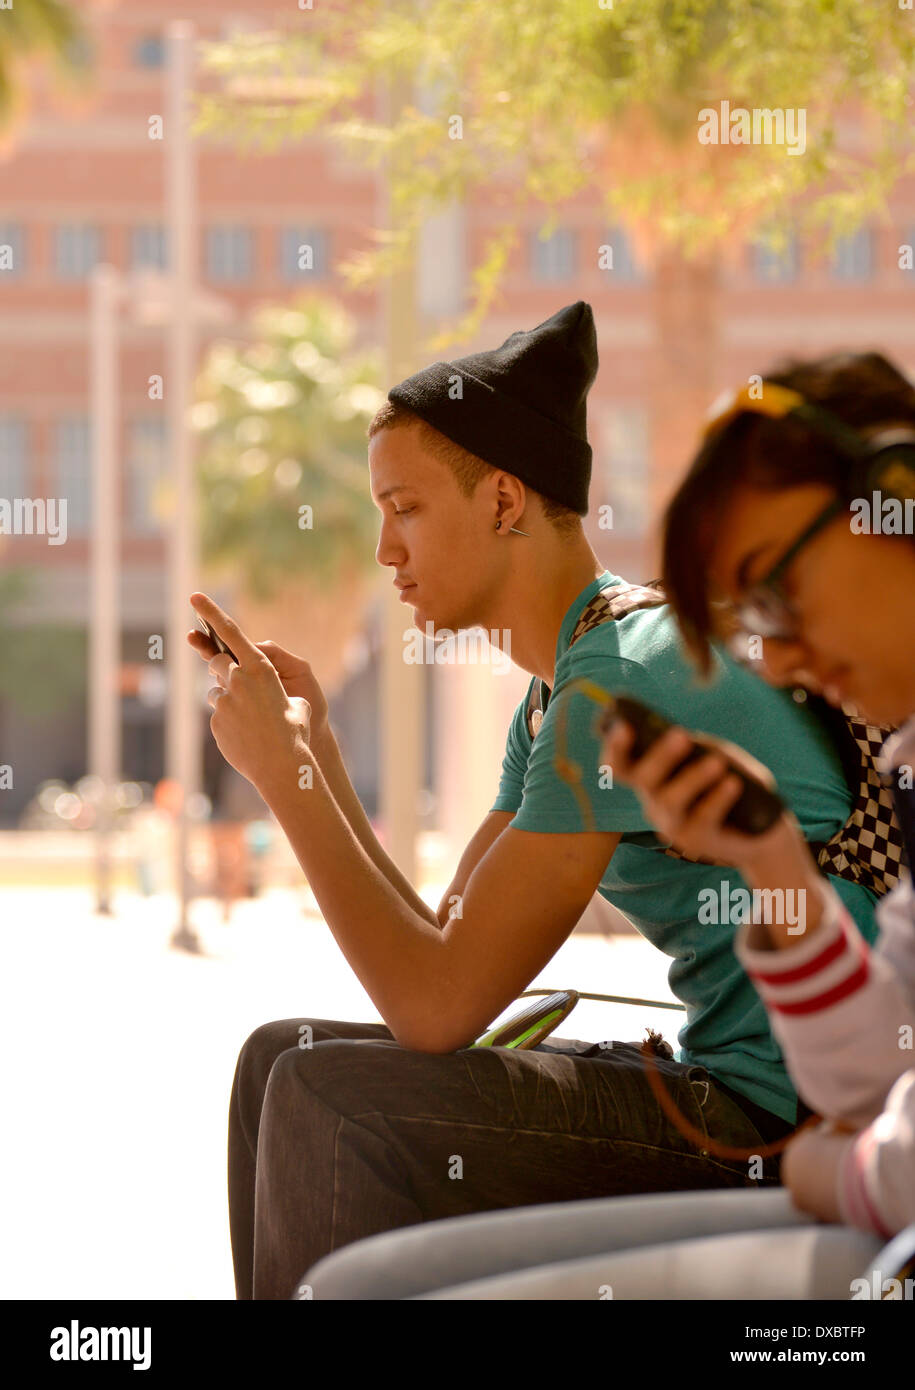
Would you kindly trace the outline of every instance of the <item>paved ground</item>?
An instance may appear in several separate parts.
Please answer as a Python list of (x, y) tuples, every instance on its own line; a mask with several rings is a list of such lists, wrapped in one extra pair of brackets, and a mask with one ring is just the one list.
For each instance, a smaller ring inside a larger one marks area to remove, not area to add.
[[(305, 893), (282, 890), (238, 904), (228, 925), (213, 900), (194, 904), (195, 924), (208, 954), (199, 958), (168, 949), (173, 907), (169, 897), (119, 894), (113, 919), (94, 916), (90, 894), (83, 889), (7, 889), (3, 894), (0, 1022), (6, 1131), (1, 1153), (0, 1298), (230, 1299), (234, 1297), (225, 1194), (226, 1111), (237, 1052), (247, 1033), (266, 1020), (295, 1016), (378, 1019), (374, 1008)], [(636, 936), (611, 938), (573, 934), (540, 978), (545, 985), (668, 999), (665, 958)], [(567, 1037), (635, 1039), (649, 1022), (673, 1041), (682, 1016), (669, 1012), (584, 1002), (561, 1031)], [(426, 899), (437, 904), (444, 885), (429, 885)]]

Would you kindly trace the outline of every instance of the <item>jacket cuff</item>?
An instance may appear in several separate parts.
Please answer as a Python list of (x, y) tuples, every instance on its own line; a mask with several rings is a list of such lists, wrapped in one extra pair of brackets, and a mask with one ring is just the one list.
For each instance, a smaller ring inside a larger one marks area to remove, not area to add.
[(863, 987), (869, 976), (869, 951), (852, 918), (836, 894), (823, 884), (823, 914), (816, 930), (805, 940), (787, 949), (778, 950), (759, 944), (761, 928), (758, 924), (743, 923), (735, 938), (735, 951), (741, 964), (751, 978), (767, 1009), (784, 1015), (809, 1015), (836, 1004)]
[(838, 1205), (844, 1222), (861, 1230), (875, 1234), (888, 1241), (895, 1234), (886, 1225), (867, 1187), (866, 1174), (875, 1142), (872, 1125), (859, 1134), (853, 1143), (849, 1145), (840, 1158), (837, 1177), (837, 1195)]

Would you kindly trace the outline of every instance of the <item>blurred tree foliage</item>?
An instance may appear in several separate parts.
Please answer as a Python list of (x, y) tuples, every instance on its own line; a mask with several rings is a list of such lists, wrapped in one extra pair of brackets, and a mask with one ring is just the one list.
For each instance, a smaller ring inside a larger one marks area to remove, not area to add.
[(87, 671), (87, 636), (83, 625), (16, 620), (16, 607), (30, 598), (34, 583), (32, 572), (22, 567), (0, 571), (0, 698), (9, 700), (18, 710), (36, 717), (54, 715), (70, 708), (85, 697)]
[(307, 295), (284, 306), (265, 306), (254, 315), (252, 344), (216, 343), (210, 348), (198, 379), (193, 421), (199, 436), (198, 465), (202, 557), (213, 571), (225, 571), (257, 599), (266, 599), (298, 576), (310, 576), (332, 587), (341, 569), (373, 571), (380, 516), (371, 499), (366, 455), (368, 423), (385, 396), (377, 385), (381, 365), (377, 352), (353, 351), (354, 322), (335, 302)]
[[(563, 202), (586, 191), (611, 219), (632, 227), (643, 250), (679, 248), (688, 256), (726, 248), (758, 224), (776, 246), (789, 225), (833, 240), (885, 208), (887, 192), (913, 165), (913, 78), (915, 74), (915, 13), (893, 0), (511, 0), (457, 4), (451, 0), (328, 0), (287, 27), (204, 45), (204, 65), (218, 85), (198, 96), (198, 128), (267, 149), (318, 132), (370, 166), (386, 160), (397, 227), (379, 233), (378, 244), (337, 268), (354, 288), (407, 263), (416, 228), (434, 211), (474, 190), (507, 211), (478, 256), (473, 304), (457, 331), (434, 345), (471, 336), (485, 314), (518, 233), (510, 205), (542, 204), (552, 217)], [(806, 110), (806, 151), (791, 157), (783, 145), (699, 145), (697, 112), (725, 100), (733, 107)], [(401, 79), (413, 85), (413, 96), (390, 123), (377, 118), (373, 93)]]
[(75, 5), (61, 0), (12, 0), (8, 8), (0, 9), (0, 135), (6, 141), (27, 109), (27, 62), (35, 58), (48, 57), (55, 66), (57, 81), (72, 88), (84, 88), (91, 75), (91, 46), (83, 19), (79, 16)]

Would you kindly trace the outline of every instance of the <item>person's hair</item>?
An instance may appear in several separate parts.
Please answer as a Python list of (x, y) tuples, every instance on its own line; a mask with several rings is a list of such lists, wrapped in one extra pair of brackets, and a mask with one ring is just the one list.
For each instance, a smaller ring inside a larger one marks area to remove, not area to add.
[[(704, 676), (711, 670), (710, 642), (716, 629), (706, 567), (725, 510), (741, 485), (774, 491), (810, 484), (826, 484), (840, 493), (846, 488), (850, 462), (834, 442), (797, 417), (772, 418), (749, 412), (740, 414), (700, 446), (685, 477), (668, 504), (663, 521), (662, 580), (687, 648)], [(915, 424), (915, 385), (881, 354), (842, 354), (811, 360), (790, 359), (764, 375), (763, 380), (790, 388), (852, 427)]]
[[(386, 400), (377, 411), (368, 428), (369, 440), (382, 429), (408, 425), (417, 431), (425, 448), (451, 469), (459, 490), (464, 497), (471, 497), (482, 480), (499, 469), (452, 441), (402, 404)], [(570, 538), (581, 529), (581, 518), (578, 513), (561, 503), (542, 494), (525, 483), (526, 490), (539, 500), (543, 515), (561, 537)]]

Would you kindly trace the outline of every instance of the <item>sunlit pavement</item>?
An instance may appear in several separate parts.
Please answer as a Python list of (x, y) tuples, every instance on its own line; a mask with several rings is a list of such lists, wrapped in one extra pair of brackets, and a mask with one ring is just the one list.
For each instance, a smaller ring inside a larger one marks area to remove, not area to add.
[[(197, 957), (168, 947), (176, 910), (169, 896), (117, 895), (114, 917), (96, 916), (88, 890), (4, 890), (3, 895), (3, 962), (0, 1002), (5, 1132), (0, 1160), (2, 1203), (0, 1298), (9, 1299), (234, 1299), (225, 1180), (227, 1106), (239, 1047), (260, 1023), (288, 1016), (378, 1020), (378, 1014), (304, 891), (279, 890), (237, 904), (227, 925), (215, 900), (201, 899), (193, 905), (193, 922), (206, 953)], [(669, 1000), (666, 959), (637, 936), (609, 937), (573, 934), (534, 983)], [(682, 1014), (582, 1001), (560, 1031), (563, 1037), (634, 1040), (649, 1023), (673, 1042)], [(429, 885), (423, 896), (437, 905), (445, 885)]]

